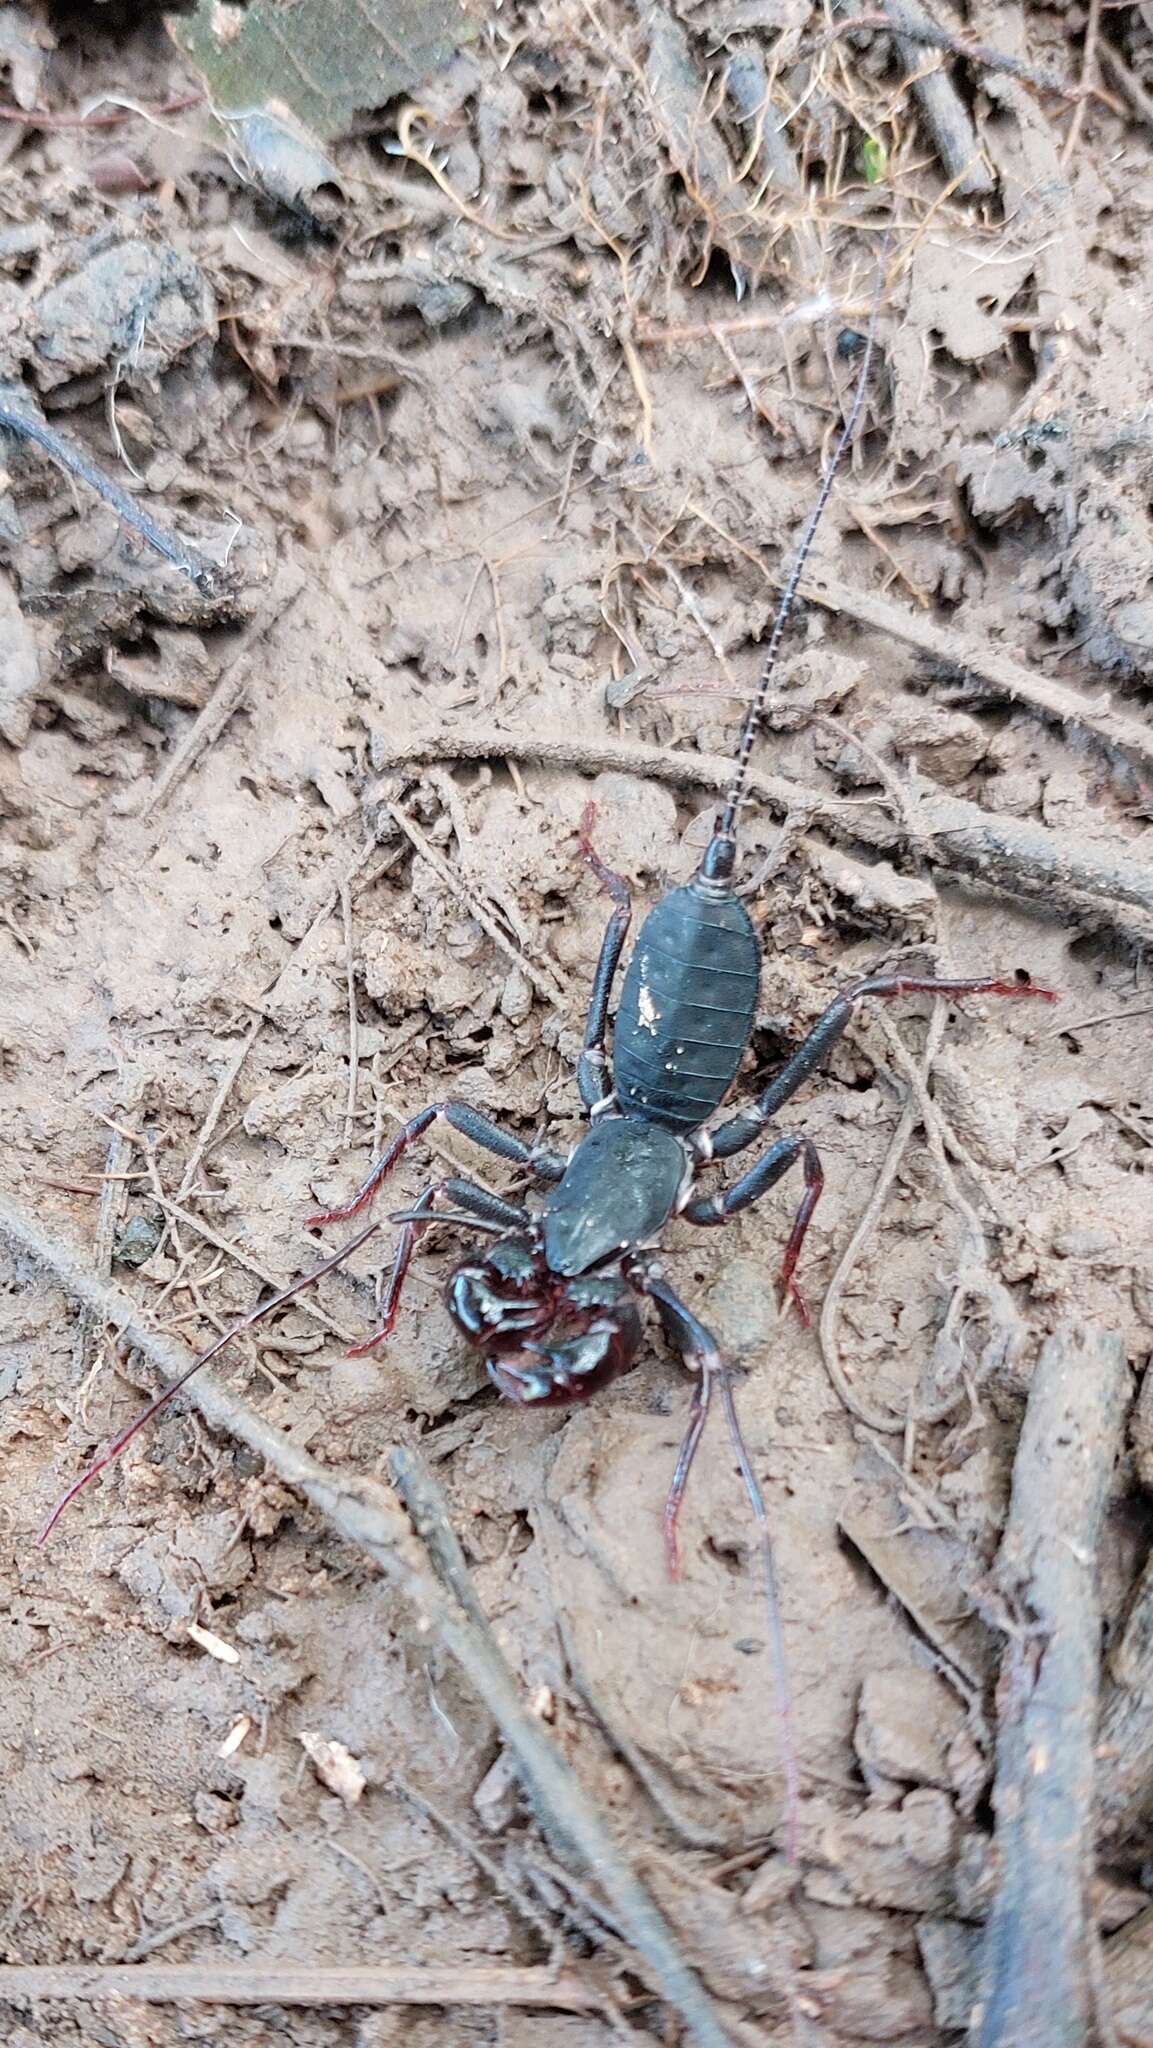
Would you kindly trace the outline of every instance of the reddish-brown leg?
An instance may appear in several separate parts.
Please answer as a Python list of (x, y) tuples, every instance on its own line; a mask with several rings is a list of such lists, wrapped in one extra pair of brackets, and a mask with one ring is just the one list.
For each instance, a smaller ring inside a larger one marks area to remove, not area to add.
[(1055, 1002), (1057, 993), (1030, 982), (1007, 982), (1003, 980), (947, 980), (902, 976), (864, 978), (837, 995), (799, 1046), (755, 1102), (710, 1133), (712, 1159), (731, 1157), (756, 1139), (765, 1126), (810, 1077), (843, 1034), (857, 1006), (868, 996), (886, 1000), (910, 993), (926, 993), (958, 999), (978, 995), (1017, 999), (1034, 998)]
[[(731, 1157), (751, 1143), (782, 1105), (801, 1088), (843, 1033), (857, 1004), (869, 996), (886, 1000), (903, 994), (926, 993), (956, 998), (976, 995), (1057, 1000), (1055, 992), (1031, 983), (1007, 982), (999, 979), (954, 981), (905, 976), (864, 979), (839, 994), (756, 1102), (710, 1133), (709, 1157), (716, 1159)], [(713, 1196), (695, 1196), (682, 1211), (688, 1221), (706, 1225), (720, 1224), (765, 1193), (798, 1157), (802, 1161), (805, 1189), (786, 1247), (780, 1276), (784, 1296), (791, 1296), (806, 1327), (812, 1319), (793, 1275), (823, 1186), (823, 1172), (815, 1146), (806, 1138), (787, 1136), (778, 1140), (726, 1191)]]
[(365, 1208), (406, 1150), (439, 1117), (477, 1145), (517, 1165), (527, 1167), (543, 1179), (556, 1180), (563, 1174), (565, 1161), (552, 1153), (535, 1149), (493, 1123), (487, 1116), (465, 1103), (451, 1100), (430, 1105), (402, 1126), (347, 1204), (311, 1214), (305, 1220), (306, 1227), (319, 1227), (332, 1222), (348, 1220)]
[(688, 1478), (706, 1423), (711, 1402), (713, 1376), (705, 1369), (698, 1373), (694, 1381), (689, 1420), (678, 1453), (675, 1469), (667, 1491), (663, 1515), (664, 1545), (669, 1576), (676, 1581), (681, 1572), (678, 1529)]
[(793, 1275), (805, 1237), (825, 1182), (819, 1155), (813, 1142), (800, 1134), (783, 1135), (731, 1187), (712, 1196), (693, 1197), (682, 1212), (687, 1220), (700, 1225), (720, 1225), (759, 1199), (800, 1159), (805, 1188), (786, 1247), (780, 1275), (783, 1302), (791, 1297), (806, 1328), (812, 1319)]
[[(475, 1229), (487, 1228), (501, 1234), (526, 1228), (528, 1220), (525, 1210), (467, 1180), (453, 1176), (427, 1187), (409, 1212), (392, 1220), (403, 1223), (392, 1270), (383, 1294), (380, 1326), (366, 1339), (351, 1349), (347, 1356), (360, 1357), (372, 1351), (392, 1333), (417, 1237), (431, 1224), (441, 1220), (462, 1223)], [(443, 1194), (457, 1207), (448, 1213), (436, 1211), (436, 1197)]]
[[(347, 1356), (354, 1359), (369, 1354), (391, 1334), (399, 1309), (401, 1296), (418, 1236), (436, 1217), (430, 1213), (427, 1218), (405, 1222), (398, 1240), (392, 1270), (382, 1298), (380, 1323), (370, 1336), (349, 1349)], [(430, 1190), (417, 1207), (427, 1200), (430, 1206), (436, 1190)]]
[(668, 1285), (658, 1268), (633, 1271), (634, 1283), (655, 1301), (667, 1335), (696, 1377), (690, 1421), (681, 1445), (664, 1512), (665, 1543), (671, 1576), (679, 1576), (678, 1522), (687, 1480), (707, 1419), (714, 1385), (719, 1391), (733, 1449), (757, 1529), (777, 1699), (782, 1767), (785, 1785), (786, 1855), (788, 1862), (796, 1861), (799, 1818), (799, 1776), (792, 1706), (772, 1541), (761, 1489), (747, 1451), (736, 1410), (730, 1376), (722, 1360), (715, 1338)]
[(347, 1221), (361, 1212), (372, 1199), (381, 1184), (413, 1141), (422, 1134), (448, 1106), (438, 1103), (429, 1106), (403, 1125), (385, 1151), (373, 1164), (367, 1176), (351, 1198), (344, 1204), (308, 1215), (304, 1220), (306, 1228), (320, 1227), (335, 1222)]

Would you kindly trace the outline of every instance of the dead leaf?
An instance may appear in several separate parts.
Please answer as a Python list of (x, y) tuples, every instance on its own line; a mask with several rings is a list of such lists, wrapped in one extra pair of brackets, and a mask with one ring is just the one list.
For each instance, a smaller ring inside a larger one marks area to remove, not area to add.
[(287, 111), (324, 141), (346, 132), (355, 114), (381, 106), (420, 83), (479, 32), (480, 20), (467, 12), (462, 0), (291, 0), (253, 0), (244, 8), (217, 0), (201, 0), (191, 15), (167, 18), (168, 32), (201, 73), (217, 114), (249, 119), (260, 109), (276, 117)]
[(357, 1804), (365, 1789), (367, 1780), (358, 1762), (343, 1744), (325, 1738), (314, 1732), (301, 1732), (297, 1738), (309, 1758), (320, 1781), (348, 1805)]

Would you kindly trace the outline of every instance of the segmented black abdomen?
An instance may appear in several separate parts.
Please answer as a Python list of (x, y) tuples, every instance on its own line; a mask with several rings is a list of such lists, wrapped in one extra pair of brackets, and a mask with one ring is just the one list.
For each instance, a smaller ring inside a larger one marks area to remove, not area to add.
[(760, 955), (757, 937), (741, 901), (700, 879), (668, 893), (652, 910), (642, 926), (626, 974), (614, 1030), (613, 1088), (622, 1111), (683, 1131), (694, 1130), (719, 1105), (732, 1082), (751, 1031), (759, 986)]

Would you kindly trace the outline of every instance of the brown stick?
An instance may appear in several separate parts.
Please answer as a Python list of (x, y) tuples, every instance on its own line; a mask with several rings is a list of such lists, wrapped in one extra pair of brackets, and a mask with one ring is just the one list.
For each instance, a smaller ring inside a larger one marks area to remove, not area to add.
[[(948, 74), (940, 67), (916, 77), (913, 90), (942, 165), (954, 191), (961, 196), (985, 196), (994, 192), (995, 182), (984, 159), (969, 116)], [(912, 37), (930, 25), (917, 0), (883, 0), (884, 10), (892, 26), (900, 58), (911, 73), (918, 73), (924, 59)]]
[(1134, 114), (1148, 127), (1153, 128), (1153, 95), (1141, 83), (1131, 68), (1107, 40), (1102, 40), (1099, 46), (1099, 57), (1103, 67), (1118, 85)]
[[(287, 1284), (284, 1277), (271, 1273), (242, 1247), (215, 1230), (212, 1226), (179, 1203), (160, 1196), (157, 1202), (167, 1218), (173, 1219), (200, 1236), (205, 1242), (232, 1259), (268, 1287), (279, 1290)], [(315, 1301), (303, 1296), (296, 1303), (297, 1311), (314, 1321), (345, 1344), (352, 1345), (356, 1340), (355, 1332), (347, 1330), (333, 1318)]]
[[(486, 1705), (512, 1753), (533, 1803), (560, 1839), (568, 1843), (604, 1891), (628, 1937), (651, 1971), (653, 1987), (682, 2015), (700, 2048), (732, 2048), (733, 2039), (694, 1972), (686, 1965), (670, 1928), (633, 1874), (617, 1844), (562, 1755), (522, 1703), (519, 1687), (478, 1607), (465, 1608), (445, 1598), (422, 1546), (395, 1498), (374, 1482), (325, 1467), (206, 1371), (190, 1382), (186, 1397), (211, 1426), (226, 1431), (265, 1460), (279, 1478), (296, 1489), (338, 1533), (364, 1551), (414, 1607), (426, 1629), (434, 1629)], [(134, 1302), (118, 1289), (102, 1284), (73, 1249), (46, 1233), (12, 1201), (0, 1195), (0, 1237), (54, 1275), (73, 1298), (97, 1312), (170, 1379), (187, 1370), (193, 1359), (185, 1347), (139, 1322)]]
[(145, 818), (165, 803), (205, 750), (215, 742), (242, 703), (248, 686), (248, 657), (300, 596), (306, 582), (301, 572), (287, 566), (279, 572), (263, 604), (244, 629), (212, 691), (211, 696), (167, 762), (143, 808)]
[[(1153, 940), (1153, 867), (1109, 852), (1099, 843), (1055, 834), (1039, 824), (985, 811), (980, 805), (942, 794), (931, 785), (909, 783), (909, 806), (918, 830), (917, 851), (938, 864), (1061, 910), (1080, 922), (1106, 922), (1137, 943)], [(635, 742), (587, 742), (556, 737), (520, 736), (493, 728), (395, 742), (378, 733), (373, 740), (373, 761), (378, 770), (450, 759), (510, 759), (593, 773), (613, 771), (645, 775), (680, 786), (725, 791), (732, 774), (729, 759), (695, 752), (676, 752)], [(810, 813), (836, 838), (891, 850), (909, 844), (907, 829), (880, 806), (841, 798), (779, 776), (752, 774), (748, 794), (782, 816)], [(1142, 915), (1126, 915), (1123, 905), (1133, 905)]]
[(1081, 79), (1082, 94), (1074, 108), (1069, 127), (1060, 152), (1060, 163), (1063, 170), (1067, 169), (1078, 147), (1083, 125), (1088, 91), (1092, 84), (1096, 65), (1102, 5), (1102, 0), (1089, 0), (1083, 47)]
[[(990, 45), (951, 33), (926, 19), (917, 27), (906, 19), (902, 30), (910, 42), (942, 50), (978, 68), (1001, 72), (1032, 85), (1041, 91), (1075, 103), (1085, 96), (1095, 98), (1117, 111), (1122, 111), (1114, 99), (1099, 88), (1072, 85)], [(892, 23), (886, 14), (864, 9), (861, 13), (841, 16), (832, 28), (821, 35), (800, 45), (796, 52), (796, 61), (801, 61), (841, 37), (873, 27), (892, 33)]]
[(1036, 1367), (1015, 1462), (1009, 1516), (996, 1569), (997, 1585), (1011, 1616), (998, 1687), (999, 1718), (994, 1800), (1001, 1883), (986, 1927), (981, 1992), (969, 2039), (972, 2048), (1086, 2048), (1092, 2016), (1092, 1919), (1086, 1885), (1092, 1861), (1093, 1773), (1101, 1626), (1095, 1560), (1109, 1484), (1120, 1446), (1129, 1382), (1122, 1339), (1116, 1334), (1067, 1323), (1046, 1340)]
[(738, 263), (749, 263), (758, 251), (756, 241), (749, 243), (749, 231), (757, 226), (748, 213), (747, 196), (736, 181), (732, 163), (708, 108), (709, 91), (695, 64), (685, 27), (660, 0), (647, 0), (641, 11), (642, 32), (647, 46), (642, 75), (650, 115), (671, 164), (706, 217), (711, 238)]
[(1142, 1569), (1121, 1635), (1108, 1656), (1099, 1734), (1098, 1817), (1101, 1833), (1112, 1841), (1142, 1829), (1153, 1803), (1153, 1554)]
[(750, 44), (731, 48), (725, 74), (725, 95), (738, 122), (756, 125), (746, 153), (767, 181), (780, 190), (796, 196), (802, 192), (802, 182), (791, 144), (777, 121), (768, 78), (759, 52)]
[(241, 2006), (321, 2007), (331, 2005), (512, 2005), (576, 2012), (599, 2009), (603, 2002), (596, 1989), (569, 1971), (556, 1975), (545, 1967), (471, 1967), (396, 1965), (296, 1967), (280, 1962), (267, 1965), (208, 1962), (185, 1965), (0, 1966), (0, 2003), (36, 2003), (43, 2000), (96, 2001), (117, 1997), (152, 2003), (205, 2002)]
[(551, 977), (537, 967), (503, 931), (491, 913), (453, 868), (431, 844), (417, 825), (400, 806), (390, 803), (387, 810), (418, 855), (465, 907), (497, 947), (525, 976), (541, 997), (555, 1009), (564, 1010), (566, 993), (553, 972)]
[(104, 115), (96, 112), (69, 114), (41, 109), (28, 109), (6, 105), (0, 106), (0, 119), (45, 131), (64, 129), (103, 129), (118, 125), (134, 118), (155, 121), (200, 104), (204, 97), (203, 92), (196, 90), (170, 96), (168, 100), (151, 108), (136, 105), (116, 107)]
[(812, 221), (806, 217), (802, 202), (803, 186), (791, 142), (779, 120), (765, 66), (754, 43), (731, 46), (724, 77), (725, 96), (745, 145), (742, 171), (755, 174), (770, 189), (789, 195), (797, 204), (789, 225), (797, 260), (796, 273), (803, 281), (820, 277), (822, 249)]
[[(983, 642), (968, 639), (954, 627), (946, 628), (877, 594), (859, 590), (828, 573), (816, 571), (802, 582), (800, 595), (913, 648), (931, 660), (960, 671), (989, 686), (990, 692), (1037, 713), (1040, 717), (1083, 730), (1147, 766), (1153, 766), (1153, 733), (1148, 726), (1112, 709), (1109, 703), (1087, 698), (1070, 687), (1036, 674), (1022, 663)], [(779, 579), (774, 575), (768, 579), (776, 586)]]

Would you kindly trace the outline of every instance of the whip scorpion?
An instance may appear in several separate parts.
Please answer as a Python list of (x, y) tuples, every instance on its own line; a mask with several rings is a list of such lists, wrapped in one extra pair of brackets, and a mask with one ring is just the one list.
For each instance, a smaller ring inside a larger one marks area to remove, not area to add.
[[(580, 851), (613, 903), (593, 980), (576, 1079), (589, 1128), (568, 1153), (527, 1143), (463, 1101), (432, 1102), (406, 1121), (348, 1202), (305, 1219), (312, 1228), (347, 1221), (365, 1210), (406, 1151), (438, 1121), (524, 1172), (543, 1192), (522, 1202), (503, 1199), (459, 1174), (437, 1180), (391, 1219), (401, 1228), (378, 1327), (356, 1350), (369, 1352), (392, 1333), (415, 1245), (426, 1228), (450, 1221), (486, 1240), (456, 1267), (446, 1287), (450, 1316), (500, 1394), (526, 1407), (585, 1402), (636, 1363), (643, 1340), (642, 1303), (652, 1301), (669, 1342), (692, 1374), (692, 1407), (663, 1512), (670, 1569), (677, 1571), (677, 1527), (686, 1482), (715, 1392), (720, 1398), (760, 1536), (782, 1724), (790, 1855), (795, 1841), (797, 1779), (768, 1527), (760, 1486), (739, 1429), (730, 1379), (715, 1339), (668, 1277), (659, 1246), (671, 1219), (716, 1228), (749, 1207), (796, 1167), (802, 1190), (780, 1270), (781, 1288), (806, 1317), (795, 1274), (824, 1180), (817, 1147), (803, 1132), (777, 1132), (727, 1186), (708, 1188), (712, 1168), (755, 1147), (832, 1048), (863, 1001), (914, 995), (1052, 998), (1032, 982), (997, 977), (955, 980), (905, 973), (859, 979), (836, 996), (762, 1093), (717, 1121), (750, 1044), (758, 1003), (761, 944), (735, 883), (740, 819), (751, 757), (806, 559), (863, 407), (875, 345), (875, 306), (851, 403), (790, 567), (736, 753), (732, 777), (696, 875), (661, 898), (640, 926), (623, 979), (608, 1051), (610, 1005), (632, 917), (628, 887), (601, 861), (592, 842), (592, 806), (580, 821)], [(77, 1479), (51, 1513), (41, 1541), (65, 1507), (195, 1372), (235, 1337), (336, 1267), (379, 1226), (371, 1223), (331, 1257), (235, 1324), (135, 1418)]]

